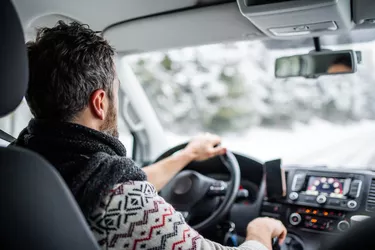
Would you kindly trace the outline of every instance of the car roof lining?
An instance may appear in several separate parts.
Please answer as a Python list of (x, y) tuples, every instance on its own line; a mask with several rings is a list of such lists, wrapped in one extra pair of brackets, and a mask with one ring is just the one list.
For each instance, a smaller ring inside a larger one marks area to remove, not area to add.
[[(136, 53), (197, 45), (247, 40), (263, 40), (268, 49), (282, 49), (294, 47), (311, 47), (312, 38), (300, 38), (283, 41), (271, 39), (263, 33), (247, 19), (242, 16), (235, 0), (186, 0), (182, 1), (170, 0), (154, 0), (151, 5), (149, 0), (112, 0), (108, 1), (96, 0), (84, 0), (80, 1), (70, 0), (60, 1), (42, 0), (13, 0), (24, 28), (27, 40), (33, 39), (35, 35), (35, 28), (43, 26), (51, 27), (59, 20), (71, 21), (75, 20), (82, 23), (89, 24), (91, 28), (97, 31), (103, 31), (103, 35), (111, 42), (120, 53)], [(364, 32), (353, 32), (341, 34), (339, 31), (331, 33), (342, 38), (326, 40), (332, 42), (355, 42), (370, 41), (375, 39), (368, 28), (373, 29), (373, 25), (357, 26), (357, 28), (366, 27)]]
[(267, 37), (245, 18), (239, 14), (237, 3), (228, 3), (213, 6), (160, 15), (155, 15), (151, 17), (138, 19), (122, 23), (112, 26), (104, 31), (103, 34), (115, 47), (118, 51), (126, 53), (141, 53), (141, 52), (183, 47), (206, 44), (253, 39), (266, 39)]
[[(12, 0), (15, 6), (19, 15), (24, 29), (27, 34), (35, 32), (35, 28), (43, 24), (43, 26), (51, 26), (50, 22), (62, 17), (68, 20), (75, 20), (82, 23), (89, 24), (92, 29), (98, 31), (104, 30), (105, 28), (118, 22), (157, 13), (190, 7), (198, 4), (200, 0), (186, 0), (182, 1), (168, 0), (154, 0), (151, 5), (149, 0), (110, 0), (106, 1), (100, 0), (82, 0), (78, 1), (74, 0), (35, 0), (31, 1), (27, 0)], [(45, 23), (46, 19), (50, 21)]]

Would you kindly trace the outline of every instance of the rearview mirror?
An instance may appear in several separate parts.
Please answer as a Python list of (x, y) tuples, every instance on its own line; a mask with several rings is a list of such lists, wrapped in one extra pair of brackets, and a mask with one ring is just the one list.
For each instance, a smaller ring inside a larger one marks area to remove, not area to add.
[(298, 55), (287, 57), (282, 57), (277, 59), (275, 65), (275, 75), (277, 78), (298, 77), (315, 78), (323, 75), (342, 74), (346, 74), (355, 73), (357, 68), (356, 66), (357, 62), (356, 57), (356, 53), (350, 49), (345, 51), (332, 51), (312, 52), (308, 54)]

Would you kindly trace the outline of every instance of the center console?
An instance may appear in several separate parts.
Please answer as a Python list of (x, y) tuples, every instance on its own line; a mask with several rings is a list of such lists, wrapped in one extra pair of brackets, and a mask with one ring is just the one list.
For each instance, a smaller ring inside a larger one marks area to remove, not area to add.
[(300, 170), (289, 173), (291, 178), (288, 181), (288, 196), (285, 203), (292, 205), (289, 214), (288, 223), (293, 226), (301, 229), (314, 230), (324, 232), (346, 231), (350, 228), (349, 219), (347, 216), (348, 212), (354, 212), (358, 210), (363, 194), (362, 190), (365, 179), (364, 175), (347, 173), (323, 172), (303, 170)]
[(331, 237), (339, 234), (350, 229), (350, 218), (354, 215), (372, 215), (367, 209), (369, 194), (371, 195), (373, 191), (370, 190), (371, 184), (374, 177), (372, 172), (354, 172), (356, 173), (327, 170), (322, 170), (295, 168), (286, 169), (286, 195), (275, 199), (265, 198), (260, 215), (276, 218), (282, 221), (287, 227), (289, 232), (301, 238), (305, 244), (305, 249), (318, 249), (318, 242), (321, 242), (324, 235)]
[(288, 195), (288, 203), (304, 206), (310, 206), (319, 208), (334, 209), (338, 209), (344, 211), (356, 211), (360, 202), (362, 193), (362, 187), (364, 180), (364, 176), (359, 174), (336, 173), (332, 173), (312, 171), (307, 171), (299, 170), (294, 173), (288, 183), (288, 186), (290, 191)]

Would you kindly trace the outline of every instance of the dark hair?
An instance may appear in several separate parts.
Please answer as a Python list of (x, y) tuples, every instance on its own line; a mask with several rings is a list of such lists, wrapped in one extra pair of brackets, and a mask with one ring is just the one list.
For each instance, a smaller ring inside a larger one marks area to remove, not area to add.
[(87, 106), (91, 95), (96, 89), (103, 89), (107, 94), (110, 99), (112, 99), (112, 90), (115, 77), (115, 70), (113, 58), (115, 51), (106, 40), (90, 29), (88, 25), (84, 25), (74, 22), (69, 24), (59, 21), (55, 27), (38, 29), (35, 42), (27, 42), (30, 74), (28, 89), (26, 95), (26, 99), (32, 113), (36, 118), (60, 121), (69, 121)]

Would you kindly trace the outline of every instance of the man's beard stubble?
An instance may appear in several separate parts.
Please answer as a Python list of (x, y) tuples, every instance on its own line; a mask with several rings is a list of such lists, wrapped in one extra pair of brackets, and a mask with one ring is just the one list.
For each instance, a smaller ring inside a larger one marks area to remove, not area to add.
[(111, 103), (109, 107), (108, 114), (104, 122), (100, 128), (100, 131), (104, 133), (112, 136), (118, 139), (119, 135), (117, 123), (117, 111), (113, 103)]

